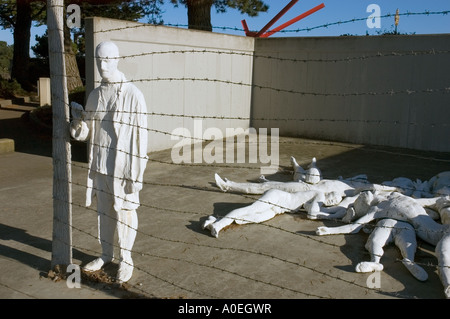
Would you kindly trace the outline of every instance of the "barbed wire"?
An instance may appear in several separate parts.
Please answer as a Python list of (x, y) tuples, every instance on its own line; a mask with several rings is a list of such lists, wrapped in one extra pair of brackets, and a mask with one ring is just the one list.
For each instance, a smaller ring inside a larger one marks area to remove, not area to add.
[[(300, 118), (292, 117), (288, 118), (276, 117), (271, 118), (263, 117), (254, 117), (256, 116), (249, 117), (235, 116), (213, 115), (178, 114), (173, 113), (151, 112), (137, 112), (122, 110), (114, 110), (118, 113), (166, 117), (174, 117), (205, 120), (207, 119), (226, 120), (259, 121), (280, 121), (284, 122), (288, 121), (307, 122), (337, 122), (352, 123), (375, 124), (381, 125), (384, 124), (405, 125), (412, 126), (428, 126), (432, 127), (441, 126), (449, 126), (449, 123), (432, 123), (428, 124), (413, 122), (404, 122), (396, 120), (365, 119), (357, 119), (345, 118), (341, 119), (331, 118)], [(86, 114), (103, 113), (95, 111), (85, 110)], [(118, 123), (136, 126), (132, 124), (118, 122)], [(170, 132), (162, 131), (160, 132), (171, 134)], [(189, 137), (180, 135), (178, 136), (187, 138)], [(108, 111), (102, 112), (106, 114)], [(107, 119), (104, 121), (112, 121)], [(98, 120), (94, 118), (93, 121)]]
[[(368, 288), (354, 282), (316, 269), (316, 268), (307, 266), (307, 265), (274, 256), (270, 254), (240, 248), (228, 247), (223, 247), (193, 243), (165, 238), (158, 237), (135, 229), (140, 234), (161, 240), (190, 245), (226, 250), (239, 251), (253, 254), (279, 260), (283, 262), (304, 268), (331, 278), (345, 282), (349, 284), (355, 285), (361, 288)], [(310, 296), (324, 298), (323, 296), (308, 293), (299, 290), (286, 287), (266, 281), (244, 275), (215, 266), (172, 257), (158, 256), (144, 252), (132, 250), (132, 252), (142, 256), (150, 256), (158, 258), (163, 258), (178, 261), (191, 263), (198, 266), (207, 267), (216, 270), (223, 271), (230, 274), (238, 276), (245, 279), (254, 281), (286, 290)], [(139, 270), (143, 271), (151, 276), (182, 289), (199, 294), (199, 292), (193, 291), (192, 289), (188, 289), (177, 284), (150, 273), (137, 266), (134, 267)], [(91, 234), (75, 226), (76, 230), (86, 233), (95, 238), (97, 238), (97, 236)], [(264, 224), (260, 224), (263, 225), (282, 230), (280, 227), (276, 227)], [(426, 262), (425, 266), (439, 267), (438, 266), (427, 263)], [(108, 218), (112, 218), (117, 222), (122, 223), (117, 219), (108, 215)], [(322, 243), (326, 243), (333, 246), (340, 247), (337, 245), (321, 241)], [(376, 227), (393, 228), (388, 226), (374, 226)], [(440, 267), (449, 267), (445, 265), (439, 265)], [(75, 204), (76, 206), (83, 207), (82, 205)], [(298, 233), (289, 232), (293, 234), (298, 235)], [(420, 263), (416, 262), (417, 265), (423, 265)], [(92, 208), (85, 208), (94, 211)], [(200, 295), (205, 295), (204, 293), (200, 293)], [(125, 226), (129, 227), (131, 226), (127, 225)]]
[[(378, 58), (401, 57), (418, 57), (427, 55), (432, 56), (449, 54), (450, 50), (439, 50), (435, 49), (425, 50), (403, 50), (383, 52), (378, 52), (374, 54), (347, 56), (346, 57), (329, 59), (325, 58), (292, 58), (262, 54), (249, 53), (240, 51), (224, 50), (218, 49), (214, 50), (208, 49), (192, 49), (190, 50), (178, 50), (156, 51), (137, 53), (139, 54), (122, 55), (116, 58), (101, 57), (104, 59), (117, 59), (122, 60), (143, 57), (173, 54), (211, 54), (237, 56), (242, 56), (257, 59), (266, 59), (284, 62), (299, 63), (336, 63), (343, 62), (347, 63), (360, 60), (361, 61)], [(66, 52), (49, 51), (52, 53), (57, 53), (65, 55), (74, 55)], [(89, 57), (97, 60), (98, 56), (89, 56)], [(73, 75), (66, 75), (66, 77), (78, 77)]]
[[(209, 143), (215, 142), (216, 143), (220, 142), (227, 143), (227, 137), (219, 139), (217, 138), (206, 138), (197, 136), (178, 134), (172, 132), (146, 127), (141, 127), (135, 124), (126, 123), (122, 121), (115, 121), (107, 119), (103, 119), (103, 120), (92, 118), (91, 121), (102, 121), (111, 122), (147, 130), (149, 132), (157, 133), (183, 139)], [(412, 123), (404, 123), (397, 121), (388, 122), (390, 121), (366, 120), (355, 120), (349, 119), (345, 120), (323, 119), (317, 119), (318, 122), (347, 122), (345, 123), (357, 122), (365, 124), (373, 123), (378, 124), (388, 123), (398, 125), (416, 125)], [(450, 159), (438, 158), (426, 156), (421, 156), (416, 154), (400, 153), (381, 149), (364, 149), (366, 151), (386, 153), (411, 157), (427, 160), (431, 160), (441, 162), (450, 162)], [(242, 144), (249, 143), (238, 136), (234, 136), (232, 137), (228, 137), (229, 140), (233, 139), (233, 143)], [(296, 144), (296, 141), (276, 141), (280, 144)], [(122, 152), (126, 154), (135, 156), (136, 154), (130, 154), (125, 150), (115, 149), (112, 147), (114, 150)], [(315, 142), (309, 141), (309, 143), (322, 144), (329, 144), (332, 142)], [(430, 127), (434, 127), (439, 126), (439, 124), (429, 124)], [(248, 131), (249, 135), (244, 134), (244, 137), (250, 137), (250, 131)], [(276, 121), (276, 119), (264, 119), (268, 121)], [(147, 157), (137, 155), (139, 157), (143, 159)], [(442, 123), (443, 126), (447, 126), (450, 124)], [(224, 119), (223, 117), (219, 117), (216, 119)], [(345, 146), (349, 148), (355, 148), (351, 146)], [(55, 117), (54, 115), (54, 120), (59, 120)], [(57, 139), (61, 137), (53, 136)], [(306, 118), (305, 121), (309, 121)], [(255, 144), (258, 141), (254, 141)], [(93, 144), (99, 146), (99, 145)]]
[[(396, 187), (389, 184), (374, 184), (367, 180), (358, 179), (358, 184), (368, 185), (365, 187), (355, 187), (355, 189), (364, 189), (366, 190), (377, 189), (377, 185), (382, 186), (388, 186), (392, 187), (391, 193), (396, 188), (395, 193), (401, 190), (414, 192), (418, 189), (406, 186), (400, 186)], [(164, 183), (141, 181), (145, 185), (149, 185), (171, 187), (194, 188), (192, 189), (213, 192), (223, 193), (223, 191), (218, 189), (213, 189), (206, 187), (195, 186), (182, 184), (168, 183)], [(237, 192), (229, 192), (232, 194), (256, 201), (278, 207), (287, 212), (293, 212), (293, 209), (282, 205), (256, 198), (251, 194), (245, 194)], [(152, 206), (152, 207), (136, 202), (131, 201), (124, 197), (123, 198), (110, 192), (92, 187), (93, 191), (98, 191), (112, 196), (128, 202), (150, 208), (155, 208), (165, 210), (165, 208)], [(70, 165), (88, 170), (92, 173), (102, 173), (89, 168), (72, 162)], [(109, 175), (110, 178), (133, 182), (137, 182), (139, 181), (119, 176)], [(437, 192), (430, 191), (430, 196), (441, 196), (443, 195)], [(71, 181), (71, 184), (88, 188), (83, 184)], [(205, 215), (204, 213), (183, 211), (184, 213), (195, 214), (201, 214)], [(341, 218), (331, 218), (327, 220), (334, 220), (342, 223)], [(311, 173), (310, 175), (326, 179), (324, 176)], [(248, 222), (248, 220), (237, 218), (231, 218), (239, 221)], [(346, 180), (339, 180), (345, 182), (352, 183), (352, 179)], [(181, 212), (178, 210), (170, 209), (170, 211), (177, 212)], [(307, 186), (307, 183), (302, 183)], [(357, 221), (352, 222), (357, 224)]]
[[(326, 297), (301, 291), (296, 289), (292, 289), (281, 285), (244, 275), (240, 273), (216, 266), (210, 264), (206, 264), (185, 259), (151, 254), (146, 252), (131, 250), (132, 253), (143, 256), (183, 262), (224, 272), (248, 280), (286, 290), (301, 294), (306, 296), (320, 298), (326, 298)], [(192, 245), (209, 248), (224, 250), (229, 250), (246, 253), (278, 260), (289, 264), (293, 264), (312, 271), (320, 273), (325, 276), (330, 277), (334, 279), (341, 280), (347, 283), (355, 285), (361, 288), (368, 288), (337, 276), (332, 276), (327, 273), (318, 271), (317, 269), (295, 262), (284, 259), (268, 254), (240, 248), (215, 246), (211, 245), (205, 245), (197, 243), (193, 243), (178, 241), (174, 241), (181, 244)], [(181, 285), (150, 273), (141, 267), (134, 265), (134, 268), (157, 279), (183, 290), (212, 298), (220, 298), (216, 296), (207, 295), (203, 292), (199, 292), (183, 286)], [(96, 239), (100, 239), (98, 237), (80, 228), (74, 226), (70, 226), (74, 229), (90, 236)], [(81, 250), (87, 250), (100, 254), (100, 252), (93, 251), (86, 248), (73, 245), (73, 247), (76, 247)], [(131, 286), (145, 292), (143, 289), (136, 284), (136, 285)], [(117, 248), (121, 248), (119, 246), (113, 243), (112, 245)], [(162, 240), (166, 241), (169, 239), (159, 238)], [(144, 233), (143, 235), (149, 235)]]
[[(378, 52), (375, 54), (351, 56), (340, 58), (329, 59), (319, 58), (289, 58), (263, 54), (258, 54), (239, 51), (216, 49), (215, 50), (209, 49), (192, 49), (190, 50), (177, 50), (157, 51), (145, 52), (127, 55), (122, 55), (116, 58), (101, 58), (108, 59), (117, 59), (121, 60), (135, 58), (160, 55), (175, 54), (211, 54), (224, 55), (249, 57), (259, 59), (265, 59), (298, 63), (308, 63), (312, 62), (323, 63), (351, 62), (357, 60), (365, 60), (386, 57), (393, 57), (416, 56), (449, 54), (450, 50), (439, 50), (435, 49), (425, 50), (403, 50), (383, 52)], [(89, 57), (95, 59), (100, 58), (97, 56), (91, 56)]]
[[(288, 29), (280, 30), (279, 33), (291, 33), (310, 32), (314, 30), (321, 29), (326, 29), (333, 26), (339, 26), (352, 23), (363, 21), (367, 21), (368, 15), (363, 17), (336, 21), (315, 26), (295, 29)], [(444, 16), (449, 14), (450, 10), (434, 11), (425, 10), (420, 12), (413, 12), (399, 13), (399, 16), (409, 17), (412, 16), (425, 16), (442, 15)], [(119, 31), (126, 29), (133, 29), (145, 27), (154, 27), (159, 26), (154, 24), (145, 24), (141, 24), (133, 25), (129, 25), (125, 27), (120, 27), (105, 29), (97, 30), (93, 33), (99, 33)], [(245, 30), (241, 27), (216, 26), (212, 26), (213, 30), (234, 31), (245, 32)], [(187, 27), (195, 28), (194, 24), (190, 26), (185, 24), (164, 23), (162, 25), (170, 27), (183, 28), (189, 28)], [(397, 15), (389, 13), (387, 14), (375, 17), (382, 19), (395, 17)]]
[[(269, 121), (278, 122), (276, 121), (285, 122), (289, 121), (304, 122), (331, 122), (354, 123), (371, 124), (386, 125), (384, 124), (393, 125), (422, 126), (425, 126), (433, 128), (441, 126), (445, 127), (450, 125), (450, 123), (431, 123), (427, 124), (414, 122), (404, 122), (397, 120), (364, 119), (357, 119), (345, 118), (341, 119), (333, 118), (297, 118), (293, 117), (289, 118), (280, 118), (278, 117), (270, 118), (227, 116), (198, 115), (188, 114), (181, 114), (153, 112), (143, 112), (121, 111), (114, 111), (118, 113), (130, 113), (150, 116), (173, 117), (196, 119), (204, 120), (206, 119), (227, 120), (258, 121)], [(190, 137), (170, 132), (147, 128), (147, 130), (152, 130), (158, 133), (167, 134), (179, 137), (188, 138)], [(137, 125), (117, 121), (113, 122), (138, 127)], [(194, 138), (206, 141), (211, 141), (211, 139)], [(96, 113), (96, 111), (84, 111), (87, 113)], [(93, 121), (97, 121), (99, 120), (94, 118)], [(112, 121), (106, 119), (103, 121)]]
[[(368, 288), (352, 281), (318, 270), (314, 267), (311, 267), (304, 264), (277, 257), (271, 254), (239, 248), (229, 247), (223, 247), (187, 242), (169, 238), (163, 238), (135, 229), (136, 231), (145, 236), (160, 240), (208, 248), (222, 249), (234, 251), (239, 251), (258, 255), (273, 259), (274, 258), (280, 261), (307, 269), (333, 279), (343, 281), (361, 288)], [(222, 271), (249, 280), (281, 289), (309, 296), (320, 298), (326, 298), (326, 297), (287, 287), (264, 280), (247, 276), (230, 270), (212, 265), (195, 262), (183, 259), (163, 256), (159, 256), (136, 250), (132, 250), (132, 252), (142, 256), (160, 258), (164, 258), (170, 260), (190, 263), (197, 266), (206, 267), (215, 270)], [(135, 266), (136, 269), (142, 271), (147, 274), (183, 290), (202, 295), (206, 293), (196, 291), (182, 286), (172, 281), (170, 281), (147, 271), (141, 267)], [(257, 224), (290, 233), (297, 236), (301, 235), (320, 242), (338, 248), (341, 246), (314, 238), (313, 237), (286, 230), (280, 227), (273, 226), (268, 224)], [(421, 263), (416, 261), (415, 264), (431, 267), (449, 267), (446, 265), (433, 265), (429, 263)], [(95, 209), (85, 207), (79, 204), (71, 203), (76, 206), (97, 212)], [(156, 208), (153, 206), (149, 206), (143, 203), (141, 207), (148, 208)], [(87, 232), (75, 226), (74, 229), (85, 233)], [(78, 183), (72, 184), (83, 187), (87, 187), (85, 185)], [(395, 228), (399, 227), (379, 226), (372, 227)], [(168, 209), (159, 207), (158, 210), (166, 210)], [(98, 238), (95, 235), (89, 234), (91, 237)], [(247, 197), (243, 194), (235, 194), (242, 196)], [(99, 191), (105, 192), (104, 190), (95, 189)], [(122, 222), (114, 218), (116, 222)], [(398, 297), (402, 295), (395, 293)], [(143, 287), (136, 287), (141, 290)], [(403, 296), (404, 297), (412, 297), (410, 296)], [(181, 185), (175, 185), (178, 187)]]
[[(366, 21), (368, 18), (367, 17), (349, 19), (347, 20), (342, 20), (330, 23), (327, 23), (313, 27), (309, 27), (292, 30), (285, 30), (286, 33), (291, 32), (301, 32), (305, 31), (309, 32), (316, 29), (327, 28), (331, 26), (341, 25), (346, 24), (362, 21)], [(448, 15), (450, 12), (450, 10), (436, 11), (432, 11), (426, 10), (421, 12), (412, 12), (408, 11), (405, 13), (401, 13), (397, 14), (401, 17), (404, 16), (408, 17), (413, 16), (420, 16), (443, 15)], [(384, 15), (379, 16), (373, 16), (373, 18), (379, 18), (383, 19), (386, 18), (391, 18), (397, 15), (389, 13)]]
[[(209, 191), (219, 192), (219, 190), (215, 189), (201, 187), (189, 185), (176, 184), (172, 183), (155, 183), (143, 181), (144, 185), (150, 185), (170, 187), (187, 187), (196, 190), (206, 191), (211, 192)], [(146, 203), (142, 203), (141, 206), (148, 209), (155, 209), (159, 211), (168, 211), (178, 213), (192, 214), (194, 212), (190, 212), (183, 210), (168, 209), (163, 207), (159, 207), (155, 205), (150, 205)], [(320, 243), (338, 247), (337, 245), (328, 242), (312, 236), (302, 235), (307, 237), (308, 239), (320, 242)], [(297, 236), (300, 234), (291, 232), (280, 227), (268, 226), (265, 224), (261, 224), (267, 226), (265, 227), (270, 227), (278, 229), (281, 231), (290, 233)], [(251, 196), (240, 194), (239, 196), (256, 201), (259, 199), (255, 199)], [(72, 183), (72, 184), (83, 187), (87, 187), (79, 183)], [(174, 241), (169, 238), (160, 238), (161, 240), (165, 240)], [(156, 237), (149, 234), (144, 235), (154, 238)], [(290, 210), (284, 207), (283, 209), (286, 209), (287, 212), (290, 212)], [(298, 294), (303, 292), (297, 290)], [(95, 191), (101, 191), (100, 189)], [(174, 242), (180, 242), (179, 240)], [(427, 266), (431, 266), (428, 263)], [(53, 138), (58, 138), (57, 136)], [(272, 204), (271, 202), (267, 204)], [(265, 284), (270, 284), (269, 282)], [(110, 195), (114, 196), (113, 194)]]
[[(180, 77), (168, 77), (164, 78), (160, 77), (150, 78), (135, 79), (119, 82), (108, 82), (111, 84), (129, 83), (150, 82), (164, 81), (173, 82), (177, 81), (218, 83), (244, 86), (259, 89), (264, 89), (282, 93), (286, 93), (297, 94), (307, 96), (343, 97), (356, 96), (375, 96), (379, 95), (384, 96), (388, 95), (392, 96), (400, 94), (406, 94), (408, 95), (422, 93), (428, 94), (433, 93), (443, 93), (447, 94), (450, 93), (450, 87), (436, 88), (413, 89), (391, 90), (379, 92), (374, 92), (370, 91), (366, 92), (331, 93), (306, 91), (288, 90), (290, 89), (277, 88), (266, 85), (261, 85), (220, 79), (208, 78)], [(101, 83), (101, 81), (96, 81), (97, 85)]]
[[(265, 89), (277, 92), (313, 96), (321, 96), (342, 97), (355, 96), (415, 94), (450, 94), (450, 87), (434, 88), (390, 90), (378, 92), (354, 92), (340, 93), (299, 91), (228, 80), (209, 78), (173, 77), (157, 78), (130, 79), (128, 83), (142, 83), (162, 81), (182, 81), (202, 83), (215, 83), (248, 87), (255, 89)], [(247, 52), (207, 50), (173, 50), (171, 51), (147, 52), (119, 57), (124, 59), (163, 54), (221, 54), (234, 55), (299, 63), (315, 62), (320, 63), (332, 63), (358, 61), (383, 57), (416, 56), (448, 54), (449, 50), (400, 51), (386, 52), (368, 55), (350, 56), (333, 59), (295, 59), (263, 55), (256, 55)], [(141, 113), (146, 116), (170, 117), (197, 119), (204, 119), (258, 121), (336, 122), (387, 125), (419, 125), (433, 127), (440, 126), (447, 127), (449, 123), (439, 123), (425, 124), (392, 120), (386, 120), (366, 119), (362, 120), (346, 119), (298, 118), (261, 118), (230, 116), (213, 116), (203, 115), (175, 114), (156, 112)], [(302, 268), (319, 274), (331, 279), (341, 281), (357, 287), (367, 289), (367, 287), (333, 274), (319, 270), (303, 261), (303, 263), (280, 257), (275, 254), (238, 247), (223, 247), (196, 242), (192, 242), (159, 236), (132, 228), (137, 232), (147, 238), (173, 243), (211, 249), (217, 249), (256, 255), (265, 258), (271, 258), (286, 264)], [(181, 262), (222, 272), (244, 279), (309, 297), (323, 298), (327, 297), (278, 284), (253, 275), (251, 276), (209, 263), (204, 263), (178, 257), (173, 257), (158, 255), (133, 249), (129, 251), (144, 257), (161, 258), (173, 262)], [(136, 269), (150, 276), (184, 291), (212, 298), (219, 297), (190, 288), (151, 272), (140, 266), (134, 265)], [(149, 186), (187, 188), (196, 191), (223, 193), (220, 189), (216, 188), (185, 184), (156, 182), (143, 180), (143, 185)], [(266, 223), (257, 223), (261, 227), (265, 227), (290, 234), (294, 236), (300, 236), (318, 243), (341, 249), (341, 246), (318, 237), (296, 232)], [(144, 202), (135, 203), (145, 209), (178, 214), (187, 214), (209, 216), (207, 212), (198, 211), (194, 212), (183, 209), (176, 209), (158, 206), (158, 203), (148, 203)], [(260, 169), (254, 165), (250, 166), (225, 165), (198, 163), (173, 163), (149, 158), (148, 160), (169, 165), (194, 165), (198, 167), (223, 167), (247, 169), (251, 168)], [(203, 137), (187, 136), (153, 128), (145, 127), (148, 132), (167, 135), (180, 138), (187, 138), (203, 142), (213, 141)], [(293, 213), (293, 209), (257, 198), (253, 195), (230, 192), (234, 196), (239, 196), (247, 200), (259, 201), (269, 205), (277, 206), (288, 213)], [(311, 28), (292, 30), (283, 30), (283, 32), (295, 32), (308, 31), (340, 24), (351, 23), (368, 19), (363, 18), (325, 24)], [(95, 33), (116, 31), (141, 27), (153, 27), (149, 25), (129, 25), (125, 27), (94, 31)], [(147, 159), (147, 157), (113, 147), (108, 147), (111, 151), (122, 152), (137, 158)], [(450, 11), (439, 12), (406, 13), (401, 15), (447, 15)], [(86, 190), (87, 185), (75, 181), (57, 180), (57, 182), (68, 183)], [(94, 238), (99, 238), (75, 225), (67, 225), (78, 231)], [(129, 200), (95, 187), (93, 191), (102, 192), (125, 201)], [(76, 207), (94, 211), (98, 214), (103, 214), (96, 210), (77, 203), (71, 202)], [(70, 161), (70, 165), (87, 170), (90, 168)], [(111, 121), (119, 124), (135, 126), (140, 129), (145, 128), (120, 121)], [(435, 268), (442, 267), (450, 267), (449, 265), (434, 265), (427, 263), (426, 266)], [(342, 224), (343, 220), (336, 218), (326, 219)], [(123, 223), (119, 219), (106, 215), (117, 223)], [(119, 176), (108, 176), (114, 179), (129, 180)], [(370, 227), (399, 228), (395, 227), (374, 225)], [(234, 221), (249, 222), (241, 218), (234, 218)], [(106, 147), (96, 143), (90, 144), (96, 147)], [(450, 162), (446, 159), (432, 159), (444, 162)], [(386, 15), (382, 18), (390, 17), (394, 15)], [(54, 139), (63, 138), (54, 135)], [(407, 156), (415, 156), (410, 154), (400, 154)], [(77, 249), (88, 249), (82, 246)], [(54, 118), (54, 120), (69, 120)], [(372, 185), (367, 180), (367, 186)], [(300, 213), (307, 214), (302, 209)], [(143, 291), (141, 287), (134, 287)], [(116, 247), (114, 243), (108, 243)], [(385, 150), (374, 150), (382, 152)]]

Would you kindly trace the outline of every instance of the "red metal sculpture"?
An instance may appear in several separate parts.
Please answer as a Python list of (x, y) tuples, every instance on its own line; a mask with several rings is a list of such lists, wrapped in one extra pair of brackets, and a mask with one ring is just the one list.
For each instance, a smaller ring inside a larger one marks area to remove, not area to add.
[(325, 7), (323, 3), (315, 7), (279, 26), (273, 29), (274, 30), (266, 31), (274, 24), (288, 11), (300, 0), (291, 0), (289, 4), (286, 6), (267, 24), (258, 32), (249, 31), (248, 26), (245, 20), (241, 20), (246, 36), (257, 37), (265, 38), (270, 36), (277, 32), (278, 32), (308, 16), (316, 12)]

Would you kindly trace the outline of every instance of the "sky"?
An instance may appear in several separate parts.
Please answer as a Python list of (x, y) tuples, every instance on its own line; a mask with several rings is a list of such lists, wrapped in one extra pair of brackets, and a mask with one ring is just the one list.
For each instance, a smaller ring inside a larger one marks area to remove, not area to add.
[[(279, 32), (270, 37), (303, 36), (339, 36), (344, 34), (359, 35), (375, 35), (381, 32), (394, 32), (394, 17), (382, 18), (380, 22), (380, 28), (369, 28), (366, 20), (373, 12), (367, 12), (368, 6), (372, 4), (379, 5), (381, 16), (390, 14), (394, 15), (398, 8), (400, 14), (426, 12), (433, 12), (450, 11), (450, 0), (300, 0), (272, 26), (276, 27), (323, 3), (325, 7), (317, 12), (293, 24), (284, 30), (288, 32)], [(217, 13), (213, 6), (211, 20), (214, 32), (238, 35), (245, 35), (242, 27), (241, 20), (245, 19), (250, 30), (259, 31), (279, 12), (292, 0), (264, 0), (269, 7), (268, 12), (261, 13), (256, 17), (247, 16), (234, 9), (230, 9), (225, 13)], [(450, 33), (450, 12), (449, 14), (405, 16), (401, 15), (397, 32), (404, 33), (427, 34)], [(165, 24), (187, 26), (187, 9), (183, 6), (176, 7), (166, 1), (162, 17)], [(11, 30), (0, 30), (0, 41), (5, 41), (9, 44), (13, 44), (13, 38)], [(46, 30), (46, 26), (32, 27), (31, 46), (35, 44), (35, 35), (40, 35)], [(352, 19), (364, 19), (354, 22), (315, 28), (324, 25)], [(302, 30), (307, 28), (314, 28), (310, 31)]]
[[(381, 29), (369, 29), (365, 20), (373, 12), (367, 12), (367, 7), (371, 4), (376, 4), (380, 7), (381, 15), (394, 14), (398, 8), (401, 13), (450, 11), (450, 0), (300, 0), (272, 26), (276, 27), (323, 3), (325, 7), (317, 12), (293, 24), (286, 29), (291, 31), (273, 34), (272, 37), (299, 36), (339, 36), (343, 34), (362, 35), (369, 34), (377, 35), (379, 31), (394, 31), (394, 17), (381, 19)], [(260, 13), (258, 17), (250, 17), (239, 12), (231, 9), (224, 13), (216, 13), (213, 7), (212, 16), (212, 26), (217, 27), (225, 27), (236, 28), (241, 31), (225, 30), (216, 27), (213, 32), (227, 33), (243, 35), (241, 20), (245, 19), (250, 30), (259, 31), (279, 12), (292, 0), (266, 0), (265, 2), (269, 7), (268, 12)], [(428, 34), (441, 33), (450, 33), (450, 13), (446, 15), (437, 15), (401, 16), (399, 21), (398, 32), (405, 33)], [(166, 5), (166, 11), (163, 15), (164, 24), (187, 24), (187, 16), (185, 7), (174, 8)], [(309, 28), (331, 23), (364, 18), (364, 20), (355, 22), (315, 29), (310, 31), (290, 32), (294, 30)]]

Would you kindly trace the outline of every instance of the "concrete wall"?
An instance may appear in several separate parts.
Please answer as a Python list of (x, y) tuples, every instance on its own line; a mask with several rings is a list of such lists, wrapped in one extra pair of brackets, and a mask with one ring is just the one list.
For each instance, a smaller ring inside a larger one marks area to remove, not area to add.
[[(450, 50), (450, 35), (441, 35), (334, 37), (278, 38), (258, 39), (255, 44), (252, 107), (252, 127), (279, 127), (281, 136), (298, 136), (356, 143), (401, 147), (421, 150), (450, 151), (450, 92), (402, 93), (397, 92), (450, 88), (450, 63), (449, 54), (421, 54), (411, 55), (410, 51)], [(278, 91), (274, 89), (288, 90), (292, 92)], [(326, 62), (313, 60), (335, 60)], [(268, 59), (261, 56), (273, 57)]]
[[(178, 114), (186, 117), (150, 115), (148, 121), (149, 129), (149, 152), (170, 148), (181, 140), (172, 140), (170, 135), (176, 128), (185, 128), (191, 136), (202, 137), (203, 132), (210, 127), (220, 128), (225, 136), (227, 128), (248, 128), (250, 123), (251, 91), (254, 39), (245, 37), (220, 34), (160, 26), (156, 26), (124, 21), (100, 18), (89, 18), (86, 22), (86, 89), (89, 93), (94, 87), (99, 85), (100, 77), (95, 65), (94, 51), (97, 44), (106, 40), (114, 41), (118, 45), (121, 56), (134, 56), (121, 59), (119, 69), (144, 93), (149, 113)], [(247, 119), (201, 119), (189, 117), (190, 115), (211, 117), (238, 117)], [(154, 54), (158, 52), (183, 51), (196, 51), (207, 50), (208, 52)], [(240, 52), (244, 54), (224, 54), (224, 51)], [(182, 80), (184, 78), (194, 78), (198, 81)], [(223, 83), (228, 81), (235, 83), (243, 83), (248, 85)], [(223, 54), (211, 53), (208, 51), (219, 51)], [(207, 81), (203, 79), (220, 81)]]
[[(183, 116), (149, 115), (149, 151), (167, 149), (180, 142), (172, 139), (171, 134), (176, 128), (185, 128), (184, 132), (199, 139), (208, 128), (219, 128), (226, 136), (226, 128), (279, 128), (280, 136), (295, 136), (363, 144), (391, 146), (422, 150), (450, 152), (450, 90), (442, 90), (450, 87), (450, 55), (438, 51), (450, 51), (450, 35), (375, 36), (359, 37), (299, 37), (259, 39), (175, 28), (100, 18), (89, 18), (86, 24), (86, 76), (88, 93), (100, 80), (93, 57), (95, 46), (103, 40), (112, 40), (118, 45), (122, 56), (134, 56), (122, 59), (118, 67), (144, 92), (150, 113), (174, 114)], [(190, 115), (212, 117), (201, 120)], [(206, 52), (172, 52), (181, 50)], [(235, 117), (250, 120), (220, 118)], [(436, 54), (425, 54), (434, 49)]]

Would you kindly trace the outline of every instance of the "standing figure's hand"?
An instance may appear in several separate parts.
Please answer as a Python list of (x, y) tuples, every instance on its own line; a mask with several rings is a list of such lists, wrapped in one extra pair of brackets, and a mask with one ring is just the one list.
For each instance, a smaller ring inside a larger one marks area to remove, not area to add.
[(141, 182), (135, 181), (126, 180), (125, 187), (125, 192), (126, 194), (130, 194), (138, 192), (141, 190), (142, 190), (142, 186), (143, 186)]
[(75, 102), (71, 102), (70, 107), (71, 105), (71, 113), (74, 120), (82, 120), (84, 116), (84, 111), (83, 106)]

